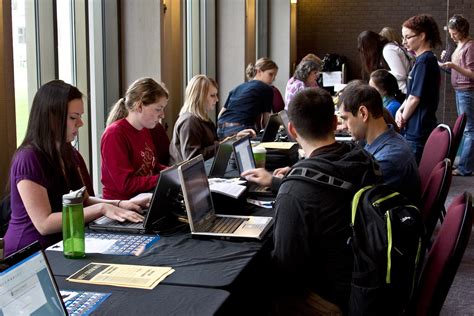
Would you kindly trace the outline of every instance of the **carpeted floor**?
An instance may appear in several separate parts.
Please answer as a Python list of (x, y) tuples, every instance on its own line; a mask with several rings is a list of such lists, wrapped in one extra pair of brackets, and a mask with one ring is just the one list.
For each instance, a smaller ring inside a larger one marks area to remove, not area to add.
[[(447, 297), (440, 315), (450, 316), (459, 315), (474, 315), (474, 233), (472, 233), (470, 240), (454, 281)], [(450, 190), (446, 203), (446, 208), (452, 202), (453, 197), (457, 196), (463, 192), (467, 191), (474, 195), (474, 176), (469, 177), (453, 177), (453, 178)]]

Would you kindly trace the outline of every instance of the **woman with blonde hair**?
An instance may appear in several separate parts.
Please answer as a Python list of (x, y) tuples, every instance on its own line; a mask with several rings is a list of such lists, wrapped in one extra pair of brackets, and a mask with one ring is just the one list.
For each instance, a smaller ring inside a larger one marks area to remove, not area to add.
[[(171, 165), (196, 156), (202, 154), (205, 160), (214, 156), (220, 143), (217, 138), (216, 127), (209, 117), (208, 112), (214, 110), (218, 99), (218, 86), (214, 79), (201, 74), (193, 77), (189, 82), (186, 89), (185, 100), (174, 127), (172, 140), (170, 146)], [(240, 132), (236, 135), (241, 136), (254, 133), (252, 129), (247, 129)]]
[(251, 128), (258, 131), (266, 125), (270, 113), (272, 109), (273, 99), (273, 90), (271, 86), (278, 72), (278, 67), (275, 62), (268, 58), (264, 57), (257, 60), (255, 64), (251, 63), (247, 66), (246, 74), (249, 81), (241, 84), (232, 90), (219, 114), (218, 123), (218, 130), (217, 132), (219, 139), (234, 135), (240, 131)]
[(168, 101), (168, 92), (164, 86), (151, 78), (141, 78), (132, 83), (123, 98), (119, 99), (112, 109), (107, 120), (108, 125), (101, 139), (101, 156), (102, 160), (101, 171), (101, 179), (103, 186), (103, 198), (120, 199), (126, 199), (139, 193), (150, 191), (156, 186), (160, 171), (166, 167), (160, 164), (155, 143), (151, 131), (164, 117), (164, 110)]

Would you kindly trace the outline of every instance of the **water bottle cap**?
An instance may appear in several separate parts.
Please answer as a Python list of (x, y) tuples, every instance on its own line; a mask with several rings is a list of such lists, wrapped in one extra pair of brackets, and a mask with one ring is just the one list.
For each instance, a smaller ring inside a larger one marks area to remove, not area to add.
[(75, 191), (70, 191), (68, 194), (64, 194), (63, 197), (63, 204), (82, 204), (83, 202), (84, 197), (84, 193), (86, 189), (85, 185), (84, 187)]

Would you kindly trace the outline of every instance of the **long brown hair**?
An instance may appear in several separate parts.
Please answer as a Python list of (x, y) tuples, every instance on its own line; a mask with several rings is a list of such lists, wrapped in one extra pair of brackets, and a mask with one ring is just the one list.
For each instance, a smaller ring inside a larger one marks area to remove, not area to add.
[[(30, 114), (25, 138), (19, 147), (17, 152), (25, 148), (34, 148), (40, 155), (39, 159), (46, 165), (46, 169), (51, 171), (50, 177), (55, 185), (61, 186), (61, 183), (65, 184), (67, 190), (79, 187), (82, 183), (77, 167), (77, 162), (73, 147), (67, 140), (67, 127), (68, 105), (70, 101), (77, 99), (82, 99), (82, 93), (75, 87), (61, 80), (53, 80), (41, 86), (34, 97)], [(60, 167), (63, 166), (64, 170)]]
[(364, 31), (358, 35), (358, 48), (362, 65), (364, 71), (363, 76), (365, 79), (365, 74), (369, 74), (374, 71), (378, 69), (389, 69), (388, 65), (383, 57), (382, 53), (384, 46), (389, 42), (386, 38), (372, 31)]

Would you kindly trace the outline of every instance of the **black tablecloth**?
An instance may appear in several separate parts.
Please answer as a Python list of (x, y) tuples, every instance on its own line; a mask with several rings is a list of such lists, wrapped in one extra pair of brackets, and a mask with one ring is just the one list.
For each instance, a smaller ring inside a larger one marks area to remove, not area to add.
[(64, 277), (56, 277), (56, 281), (60, 290), (87, 291), (93, 292), (112, 293), (91, 315), (213, 315), (217, 313), (228, 297), (229, 293), (223, 290), (206, 288), (175, 286), (160, 284), (152, 290), (126, 288), (96, 285), (74, 283), (66, 281)]

